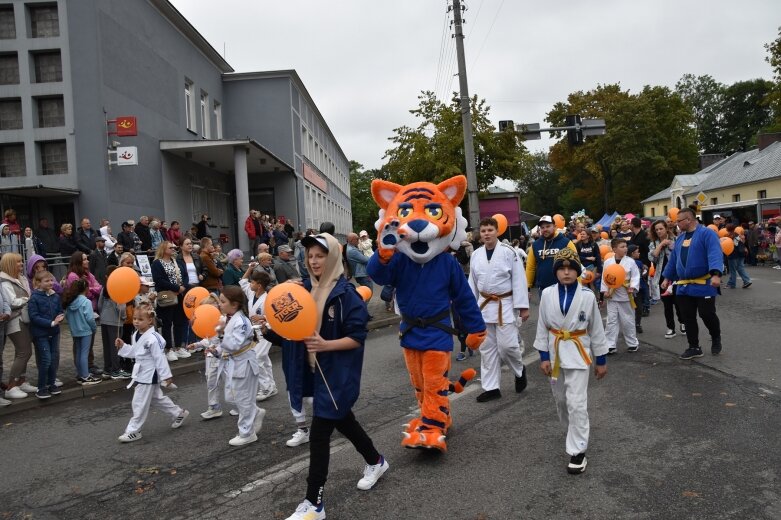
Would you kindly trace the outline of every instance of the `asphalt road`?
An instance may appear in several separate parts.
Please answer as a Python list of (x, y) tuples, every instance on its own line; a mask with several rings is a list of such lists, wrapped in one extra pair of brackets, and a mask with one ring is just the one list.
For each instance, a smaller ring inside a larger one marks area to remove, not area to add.
[[(513, 393), (511, 374), (503, 372), (503, 399), (487, 403), (475, 403), (479, 382), (453, 398), (454, 426), (449, 435), (447, 455), (401, 448), (401, 425), (415, 408), (394, 329), (371, 331), (364, 366), (362, 396), (353, 411), (392, 466), (372, 491), (358, 491), (354, 485), (362, 475), (363, 460), (339, 435), (334, 437), (329, 479), (325, 496), (328, 519), (371, 519), (666, 518), (781, 518), (781, 490), (777, 468), (781, 466), (778, 331), (780, 271), (751, 269), (757, 281), (749, 290), (729, 290), (719, 301), (725, 348), (723, 356), (682, 363), (676, 357), (686, 346), (681, 337), (665, 341), (661, 305), (645, 320), (640, 353), (627, 354), (622, 347), (609, 361), (608, 378), (590, 385), (591, 442), (587, 473), (576, 477), (565, 473), (564, 432), (558, 423), (547, 381), (537, 370), (536, 356), (528, 351), (530, 383), (523, 395)], [(286, 518), (304, 496), (308, 447), (289, 448), (284, 444), (295, 428), (283, 394), (263, 403), (268, 412), (258, 443), (242, 448), (230, 448), (226, 442), (235, 434), (235, 419), (228, 416), (205, 423), (197, 416), (205, 407), (205, 382), (199, 373), (179, 378), (172, 398), (193, 413), (180, 430), (170, 430), (170, 420), (152, 411), (140, 441), (125, 446), (115, 441), (130, 417), (130, 391), (120, 391), (4, 417), (0, 432), (0, 518), (68, 519), (115, 518)], [(479, 367), (478, 356), (453, 367)], [(534, 320), (523, 331), (530, 347)]]

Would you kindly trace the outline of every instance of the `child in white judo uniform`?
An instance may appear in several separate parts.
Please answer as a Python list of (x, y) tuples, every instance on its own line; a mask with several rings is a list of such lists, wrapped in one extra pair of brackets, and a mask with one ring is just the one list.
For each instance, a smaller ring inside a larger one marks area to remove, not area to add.
[[(601, 288), (602, 294), (607, 301), (607, 319), (605, 330), (608, 343), (608, 354), (614, 354), (617, 350), (617, 341), (620, 330), (626, 343), (628, 352), (636, 352), (639, 347), (635, 324), (634, 297), (640, 286), (640, 272), (634, 260), (627, 255), (628, 249), (627, 242), (623, 239), (617, 238), (610, 241), (615, 256), (604, 261)], [(619, 264), (626, 271), (626, 278), (623, 286), (614, 289), (609, 287), (606, 281), (607, 268), (614, 264)]]
[(235, 404), (239, 412), (238, 427), (238, 434), (229, 441), (230, 446), (243, 446), (256, 441), (266, 412), (255, 405), (258, 383), (259, 366), (254, 348), (256, 347), (255, 333), (251, 323), (246, 314), (247, 300), (240, 286), (226, 286), (219, 298), (221, 311), (226, 317), (224, 328), (218, 327), (218, 333), (222, 333), (222, 339), (219, 346), (220, 352), (218, 372), (216, 379), (213, 383), (217, 383), (220, 377), (224, 377), (225, 399)]
[(542, 292), (534, 346), (539, 352), (541, 360), (540, 368), (544, 375), (550, 377), (551, 387), (560, 420), (567, 428), (566, 451), (571, 457), (567, 469), (570, 474), (579, 474), (585, 471), (587, 463), (586, 455), (589, 439), (589, 424), (587, 396), (589, 369), (595, 357), (595, 377), (600, 380), (607, 374), (606, 357), (608, 348), (596, 297), (590, 289), (580, 285), (577, 278), (582, 273), (578, 255), (569, 249), (562, 249), (555, 256), (553, 268), (559, 283), (547, 288)]
[(131, 335), (131, 344), (126, 344), (122, 339), (117, 338), (115, 344), (119, 349), (118, 356), (135, 359), (131, 381), (127, 388), (135, 386), (132, 403), (133, 415), (124, 432), (118, 439), (120, 442), (127, 443), (136, 441), (142, 438), (141, 430), (147, 417), (150, 406), (153, 404), (165, 413), (174, 418), (171, 428), (178, 429), (189, 415), (188, 411), (178, 406), (161, 391), (161, 382), (168, 386), (172, 385), (172, 375), (165, 354), (165, 340), (154, 330), (155, 312), (149, 304), (141, 304), (135, 308), (133, 323), (136, 330)]
[[(238, 282), (248, 300), (248, 316), (258, 336), (260, 333), (261, 318), (264, 313), (264, 306), (266, 299), (266, 292), (271, 280), (269, 274), (263, 271), (256, 271), (257, 263), (252, 262), (243, 277)], [(258, 378), (258, 390), (255, 401), (263, 401), (277, 394), (278, 390), (274, 380), (272, 366), (269, 353), (272, 344), (261, 336), (259, 336), (255, 350), (260, 370)]]

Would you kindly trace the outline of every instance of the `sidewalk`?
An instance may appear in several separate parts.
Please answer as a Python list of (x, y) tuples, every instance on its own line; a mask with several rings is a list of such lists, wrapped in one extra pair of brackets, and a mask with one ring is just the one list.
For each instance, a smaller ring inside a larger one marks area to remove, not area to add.
[[(99, 384), (90, 386), (82, 386), (75, 383), (76, 375), (72, 352), (72, 339), (67, 325), (61, 327), (60, 346), (60, 362), (57, 376), (64, 384), (61, 395), (45, 400), (38, 400), (33, 393), (24, 399), (12, 399), (13, 405), (0, 408), (0, 416), (8, 415), (12, 413), (37, 407), (49, 406), (75, 399), (86, 398), (102, 393), (124, 388), (129, 382), (120, 380), (105, 380)], [(368, 324), (368, 329), (372, 330), (399, 323), (399, 316), (385, 310), (385, 303), (379, 297), (380, 289), (375, 285), (375, 291), (368, 305), (370, 314), (374, 317)], [(174, 376), (195, 372), (204, 367), (203, 353), (193, 353), (193, 357), (169, 363)], [(4, 377), (7, 377), (14, 355), (14, 348), (11, 340), (7, 340), (3, 355)], [(98, 328), (94, 343), (95, 365), (103, 369), (103, 349), (100, 328)], [(27, 379), (33, 386), (37, 386), (38, 376), (34, 353), (28, 364), (26, 374)], [(279, 349), (272, 349), (271, 354), (272, 358), (282, 358)]]

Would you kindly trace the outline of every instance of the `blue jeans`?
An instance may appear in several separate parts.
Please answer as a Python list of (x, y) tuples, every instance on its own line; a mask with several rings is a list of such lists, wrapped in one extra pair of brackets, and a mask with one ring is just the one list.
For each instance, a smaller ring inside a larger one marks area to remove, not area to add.
[(744, 267), (744, 258), (740, 257), (736, 258), (728, 258), (729, 272), (730, 270), (727, 286), (734, 288), (736, 285), (736, 276), (739, 274), (744, 284), (751, 282), (750, 278)]
[(73, 342), (76, 355), (74, 358), (74, 362), (78, 378), (87, 378), (90, 374), (88, 364), (88, 356), (90, 348), (91, 336), (84, 336), (82, 337), (73, 337)]
[(59, 331), (56, 335), (50, 336), (34, 337), (33, 341), (36, 351), (38, 367), (38, 386), (39, 390), (44, 390), (55, 385), (56, 376), (59, 363)]

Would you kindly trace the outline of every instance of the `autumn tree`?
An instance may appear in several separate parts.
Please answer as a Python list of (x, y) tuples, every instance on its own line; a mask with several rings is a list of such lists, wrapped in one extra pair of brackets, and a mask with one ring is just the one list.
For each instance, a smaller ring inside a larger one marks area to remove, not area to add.
[(374, 224), (378, 217), (378, 207), (374, 201), (371, 194), (371, 183), (374, 178), (387, 178), (386, 174), (380, 170), (374, 169), (365, 170), (363, 165), (355, 161), (350, 161), (350, 187), (352, 218), (352, 230), (357, 233), (361, 230), (367, 230), (373, 238), (375, 235), (374, 228)]
[(556, 213), (562, 209), (559, 198), (561, 194), (565, 191), (560, 184), (561, 178), (560, 174), (550, 166), (547, 152), (538, 152), (527, 157), (523, 162), (522, 167), (523, 173), (516, 185), (517, 190), (521, 193), (521, 208), (525, 211), (539, 215)]
[(781, 27), (779, 27), (779, 35), (777, 39), (770, 43), (765, 44), (767, 55), (765, 59), (771, 66), (773, 73), (773, 85), (772, 90), (767, 99), (767, 103), (773, 112), (773, 123), (764, 130), (771, 132), (781, 132)]

